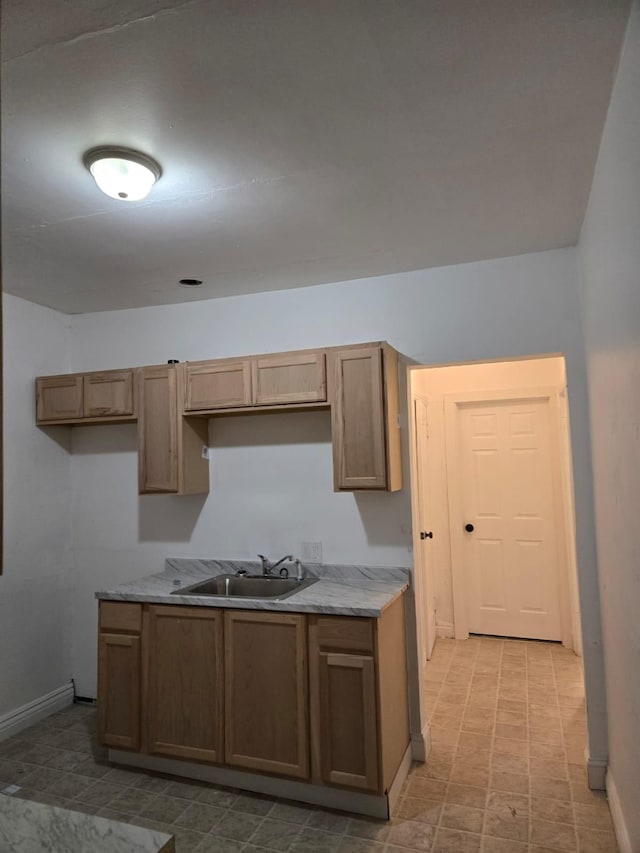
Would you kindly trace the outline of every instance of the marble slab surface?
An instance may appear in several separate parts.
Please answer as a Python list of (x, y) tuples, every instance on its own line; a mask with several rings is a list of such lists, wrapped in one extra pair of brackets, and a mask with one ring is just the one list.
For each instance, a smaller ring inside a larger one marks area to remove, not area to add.
[[(177, 558), (167, 558), (164, 572), (96, 592), (96, 598), (106, 600), (147, 602), (196, 605), (212, 607), (377, 617), (409, 586), (409, 570), (405, 568), (372, 567), (329, 565), (316, 565), (305, 567), (305, 577), (318, 577), (317, 582), (284, 599), (252, 599), (233, 597), (229, 598), (173, 593), (180, 588), (220, 574), (236, 574), (241, 568), (252, 574), (261, 574), (261, 566), (256, 562)], [(289, 566), (292, 577), (295, 571), (294, 566)]]
[(162, 853), (175, 853), (175, 843), (173, 837), (167, 834), (111, 820), (0, 794), (0, 853)]

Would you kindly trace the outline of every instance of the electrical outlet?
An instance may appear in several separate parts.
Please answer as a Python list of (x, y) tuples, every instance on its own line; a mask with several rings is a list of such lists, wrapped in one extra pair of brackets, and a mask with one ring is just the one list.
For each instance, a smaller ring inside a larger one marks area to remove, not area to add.
[(301, 559), (303, 563), (307, 563), (322, 564), (322, 542), (303, 542), (301, 545)]

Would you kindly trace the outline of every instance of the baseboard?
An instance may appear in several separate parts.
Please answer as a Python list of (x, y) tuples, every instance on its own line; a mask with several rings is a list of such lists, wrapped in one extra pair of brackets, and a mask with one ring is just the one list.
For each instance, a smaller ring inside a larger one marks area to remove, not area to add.
[(453, 623), (436, 623), (436, 637), (441, 638), (454, 638), (455, 634), (455, 631)]
[[(386, 820), (389, 816), (389, 803), (387, 795), (363, 793), (279, 777), (272, 777), (226, 767), (194, 763), (140, 753), (130, 753), (124, 750), (108, 749), (109, 760), (127, 766), (180, 776), (212, 783), (317, 805), (326, 808), (352, 812)], [(405, 771), (404, 762), (399, 769), (400, 774)]]
[(606, 759), (597, 759), (587, 756), (586, 766), (588, 787), (592, 790), (605, 790), (606, 786), (605, 782), (606, 778), (608, 762)]
[(427, 720), (421, 733), (411, 733), (411, 750), (413, 760), (419, 762), (425, 762), (430, 752), (431, 746), (430, 724)]
[(615, 784), (614, 779), (609, 768), (606, 774), (606, 787), (610, 810), (613, 822), (620, 853), (633, 853), (633, 849), (631, 841)]
[(1, 716), (0, 717), (0, 741), (4, 740), (33, 725), (51, 714), (68, 706), (73, 703), (74, 693), (72, 683), (70, 682), (61, 687)]
[(413, 761), (412, 748), (410, 743), (406, 750), (395, 777), (388, 791), (388, 819), (392, 815), (396, 806), (399, 801), (404, 783), (409, 773)]

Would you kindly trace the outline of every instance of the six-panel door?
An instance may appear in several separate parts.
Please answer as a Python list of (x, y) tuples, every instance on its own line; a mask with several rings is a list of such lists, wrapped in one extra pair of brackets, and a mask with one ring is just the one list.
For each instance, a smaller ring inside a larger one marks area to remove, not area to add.
[(222, 677), (223, 611), (214, 608), (150, 605), (145, 626), (145, 637), (147, 660), (147, 689), (145, 707), (147, 747), (149, 752), (174, 757), (220, 763), (223, 759), (222, 720), (223, 681)]
[(304, 615), (261, 611), (225, 611), (225, 763), (239, 767), (301, 778), (309, 778), (307, 700), (307, 660), (306, 623)]

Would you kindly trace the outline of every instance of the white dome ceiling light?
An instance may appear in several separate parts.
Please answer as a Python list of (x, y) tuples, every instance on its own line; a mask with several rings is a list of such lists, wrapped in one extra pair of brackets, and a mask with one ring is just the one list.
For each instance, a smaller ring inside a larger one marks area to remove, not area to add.
[(114, 199), (128, 201), (139, 201), (146, 197), (163, 172), (160, 165), (150, 157), (140, 152), (121, 147), (103, 146), (90, 149), (83, 155), (83, 162), (92, 175), (101, 191)]

